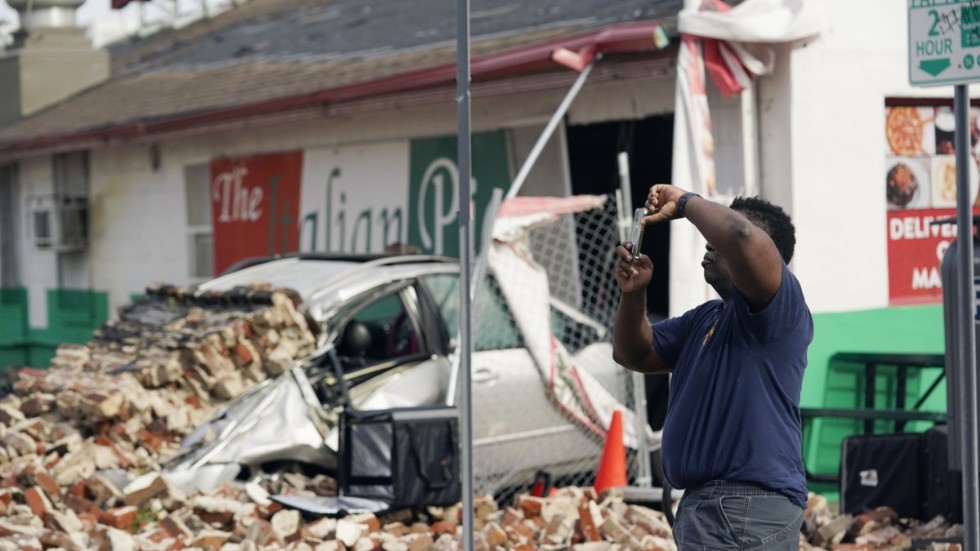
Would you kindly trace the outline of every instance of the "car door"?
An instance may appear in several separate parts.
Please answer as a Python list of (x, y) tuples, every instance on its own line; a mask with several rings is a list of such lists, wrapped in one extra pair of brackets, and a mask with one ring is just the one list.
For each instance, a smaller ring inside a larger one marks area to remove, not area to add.
[[(355, 302), (348, 311), (338, 314), (341, 319), (339, 353), (357, 353), (358, 357), (340, 359), (348, 386), (348, 405), (344, 410), (336, 436), (340, 452), (339, 481), (344, 495), (380, 500), (398, 507), (458, 502), (460, 489), (458, 469), (458, 410), (445, 406), (450, 367), (442, 339), (445, 334), (433, 326), (433, 315), (438, 316), (414, 279), (405, 281)], [(350, 334), (359, 342), (344, 342)]]
[(339, 315), (337, 352), (346, 373), (351, 403), (355, 408), (365, 410), (381, 410), (402, 407), (418, 407), (444, 404), (448, 387), (449, 364), (438, 335), (432, 328), (430, 309), (421, 303), (415, 280), (408, 280), (386, 291), (372, 293), (368, 298), (357, 301)]
[[(586, 437), (582, 429), (570, 422), (550, 400), (541, 374), (528, 351), (508, 307), (490, 276), (483, 280), (473, 308), (473, 353), (471, 362), (474, 462), (477, 489), (481, 491), (495, 491), (503, 487), (528, 482), (536, 470), (547, 470), (557, 476), (582, 469), (582, 457), (594, 457), (598, 446)], [(458, 332), (459, 306), (458, 278), (454, 274), (423, 278), (452, 334)]]

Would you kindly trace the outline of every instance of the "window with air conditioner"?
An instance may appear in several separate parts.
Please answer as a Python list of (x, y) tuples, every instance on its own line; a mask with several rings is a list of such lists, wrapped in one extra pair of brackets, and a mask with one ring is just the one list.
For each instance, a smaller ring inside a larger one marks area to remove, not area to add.
[(52, 160), (54, 193), (31, 195), (27, 197), (27, 210), (32, 239), (36, 248), (53, 250), (59, 252), (72, 252), (85, 250), (88, 243), (89, 211), (88, 198), (89, 180), (87, 151), (53, 155)]
[(86, 197), (47, 194), (28, 196), (28, 213), (33, 242), (36, 248), (54, 250), (64, 252), (85, 250), (88, 240), (88, 202)]

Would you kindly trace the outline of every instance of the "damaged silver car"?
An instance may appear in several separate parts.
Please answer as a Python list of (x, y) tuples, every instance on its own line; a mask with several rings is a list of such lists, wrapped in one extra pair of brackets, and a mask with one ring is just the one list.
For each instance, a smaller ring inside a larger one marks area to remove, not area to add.
[[(302, 299), (302, 310), (318, 334), (318, 351), (278, 378), (265, 381), (226, 405), (212, 420), (182, 440), (182, 453), (165, 467), (164, 477), (179, 489), (208, 491), (224, 480), (249, 480), (260, 472), (300, 466), (336, 475), (342, 495), (375, 499), (387, 506), (450, 503), (459, 499), (456, 395), (459, 390), (453, 360), (459, 316), (458, 265), (451, 259), (423, 256), (370, 257), (304, 255), (250, 263), (201, 286), (200, 291), (225, 290), (261, 282), (295, 290)], [(492, 272), (484, 278), (474, 314), (474, 352), (472, 357), (474, 466), (477, 491), (493, 492), (530, 481), (537, 470), (560, 476), (580, 471), (598, 455), (599, 443), (550, 395), (513, 313)], [(567, 353), (607, 390), (622, 389), (626, 378), (614, 361), (602, 326), (557, 301), (551, 301), (551, 322), (556, 333), (592, 334), (593, 343)], [(500, 409), (499, 404), (516, 404), (518, 408)]]

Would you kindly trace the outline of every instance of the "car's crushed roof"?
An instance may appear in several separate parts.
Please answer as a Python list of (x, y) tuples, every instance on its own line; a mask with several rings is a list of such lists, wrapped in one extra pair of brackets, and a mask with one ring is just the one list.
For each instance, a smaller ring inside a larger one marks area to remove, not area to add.
[(305, 301), (315, 293), (328, 290), (332, 287), (340, 287), (355, 281), (358, 288), (369, 287), (381, 282), (434, 271), (446, 271), (456, 266), (448, 259), (424, 256), (414, 257), (328, 256), (306, 255), (261, 262), (224, 275), (200, 285), (200, 291), (224, 291), (240, 286), (247, 286), (257, 283), (267, 283), (272, 286), (295, 290)]

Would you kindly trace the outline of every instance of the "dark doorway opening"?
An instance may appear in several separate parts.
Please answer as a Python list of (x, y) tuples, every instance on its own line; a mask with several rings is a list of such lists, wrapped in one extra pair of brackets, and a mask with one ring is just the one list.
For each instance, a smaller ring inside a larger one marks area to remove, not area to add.
[[(619, 174), (617, 157), (620, 151), (628, 152), (630, 161), (631, 199), (634, 207), (643, 206), (650, 188), (654, 183), (667, 183), (671, 181), (673, 114), (646, 118), (641, 120), (628, 120), (567, 127), (567, 143), (573, 194), (598, 194), (612, 193), (619, 189)], [(668, 297), (670, 224), (659, 224), (645, 229), (641, 252), (651, 258), (655, 268), (653, 278), (647, 294), (647, 312), (654, 320), (666, 317), (668, 310)]]

